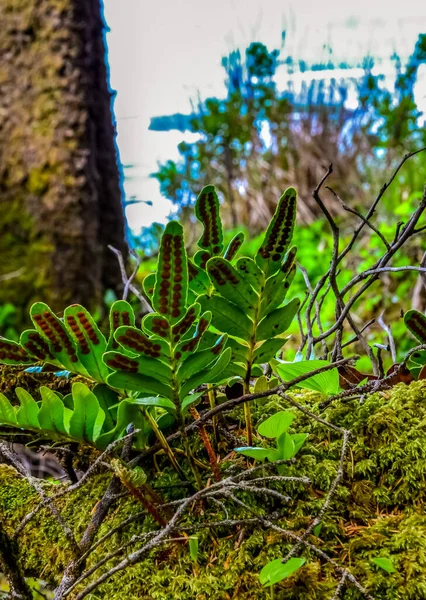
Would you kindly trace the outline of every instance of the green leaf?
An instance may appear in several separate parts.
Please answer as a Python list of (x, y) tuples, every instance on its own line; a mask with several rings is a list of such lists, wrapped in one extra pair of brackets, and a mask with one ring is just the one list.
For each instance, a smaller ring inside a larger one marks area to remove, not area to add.
[[(205, 273), (206, 266), (207, 262), (212, 256), (209, 251), (203, 250), (201, 250), (196, 252), (193, 258), (193, 261), (196, 267), (200, 269), (201, 271)], [(208, 284), (210, 287), (210, 281), (209, 279)]]
[(306, 560), (305, 558), (298, 558), (293, 557), (283, 564), (283, 559), (279, 558), (269, 562), (263, 567), (259, 575), (259, 578), (262, 585), (267, 586), (271, 586), (291, 576), (305, 564)]
[(227, 335), (225, 335), (220, 337), (216, 343), (212, 348), (205, 350), (196, 352), (186, 358), (179, 367), (177, 373), (177, 378), (179, 385), (189, 378), (206, 368), (216, 360), (223, 350), (227, 341)]
[(426, 344), (426, 316), (416, 310), (409, 310), (404, 317), (404, 321), (406, 326), (409, 330), (417, 339), (421, 344)]
[(136, 372), (127, 371), (121, 370), (123, 371), (117, 371), (109, 375), (107, 382), (111, 387), (118, 389), (122, 389), (141, 392), (142, 393), (149, 393), (158, 394), (167, 397), (172, 397), (172, 391), (171, 387), (162, 383), (154, 378), (142, 375)]
[(65, 309), (64, 314), (64, 320), (71, 337), (78, 349), (78, 357), (90, 376), (96, 381), (101, 382), (105, 382), (109, 372), (102, 359), (103, 354), (106, 350), (107, 343), (105, 338), (99, 329), (90, 313), (82, 306), (77, 304), (73, 304)]
[(181, 409), (183, 414), (185, 414), (189, 407), (193, 405), (194, 404), (198, 403), (202, 396), (206, 394), (205, 390), (202, 391), (197, 393), (187, 395), (183, 400), (181, 404)]
[(50, 345), (46, 339), (35, 330), (25, 330), (20, 337), (20, 344), (30, 356), (39, 361), (47, 362), (62, 367), (61, 363), (56, 359), (51, 351)]
[(214, 255), (218, 255), (222, 251), (223, 245), (223, 239), (222, 224), (220, 218), (220, 208), (219, 201), (214, 185), (208, 185), (203, 188), (196, 201), (195, 208), (196, 217), (200, 220), (204, 228), (203, 233), (198, 242), (198, 246)]
[(231, 261), (235, 257), (244, 241), (245, 236), (243, 232), (239, 232), (232, 238), (227, 247), (223, 255), (226, 260)]
[(182, 226), (176, 221), (171, 221), (166, 226), (161, 241), (157, 271), (153, 297), (152, 301), (154, 310), (168, 319), (171, 324), (173, 324), (180, 320), (184, 315), (187, 302), (188, 284), (188, 271), (186, 250), (184, 245), (183, 230)]
[(295, 445), (292, 436), (288, 433), (282, 433), (277, 440), (277, 448), (280, 455), (280, 459), (289, 460), (295, 456)]
[(278, 271), (284, 256), (290, 244), (292, 239), (297, 209), (297, 194), (296, 189), (289, 187), (281, 197), (279, 201), (274, 215), (269, 225), (262, 244), (256, 256), (256, 262), (260, 268), (264, 270), (268, 276)]
[(390, 574), (394, 573), (396, 570), (392, 562), (389, 558), (383, 557), (379, 557), (375, 558), (372, 558), (371, 561), (373, 563), (377, 566), (385, 571)]
[(300, 299), (295, 298), (282, 307), (274, 310), (262, 319), (256, 331), (256, 337), (257, 341), (266, 340), (270, 338), (275, 337), (286, 331), (290, 325), (298, 310), (300, 305)]
[(150, 301), (152, 300), (154, 292), (154, 288), (156, 279), (156, 273), (150, 273), (143, 279), (142, 286), (145, 294)]
[(65, 410), (64, 405), (60, 397), (47, 387), (43, 386), (40, 388), (40, 392), (42, 399), (42, 403), (38, 415), (38, 419), (41, 428), (48, 432), (52, 432), (56, 434), (68, 434), (65, 424)]
[(288, 251), (282, 264), (280, 268), (280, 271), (285, 274), (288, 274), (293, 267), (295, 263), (295, 260), (297, 252), (297, 248), (296, 246), (292, 246)]
[(414, 363), (415, 364), (420, 365), (422, 366), (426, 364), (426, 350), (421, 350), (414, 352), (410, 357), (410, 361)]
[(203, 370), (195, 374), (191, 377), (181, 386), (179, 394), (181, 400), (187, 396), (191, 390), (193, 390), (202, 384), (213, 383), (218, 383), (224, 380), (223, 373), (229, 362), (231, 355), (231, 348), (226, 348), (216, 361), (206, 369)]
[(236, 264), (236, 269), (237, 271), (245, 281), (253, 287), (255, 291), (260, 292), (264, 282), (264, 274), (253, 259), (248, 257), (241, 257)]
[(258, 426), (258, 433), (263, 436), (269, 438), (273, 439), (277, 439), (281, 435), (288, 430), (296, 416), (294, 412), (290, 411), (281, 411), (276, 413), (267, 419)]
[(157, 407), (162, 408), (171, 413), (174, 414), (176, 413), (176, 407), (172, 401), (166, 398), (157, 396), (157, 397), (132, 398), (131, 397), (128, 401), (138, 405), (148, 407), (153, 406)]
[(257, 379), (255, 383), (254, 389), (254, 393), (258, 393), (265, 392), (269, 390), (269, 385), (266, 376), (263, 375)]
[(208, 329), (212, 316), (210, 311), (205, 311), (200, 317), (195, 328), (195, 330), (191, 329), (188, 338), (186, 335), (184, 338), (175, 348), (175, 359), (182, 361), (188, 356), (196, 351)]
[(74, 406), (74, 410), (69, 423), (69, 433), (72, 437), (94, 443), (100, 435), (105, 418), (105, 413), (100, 407), (96, 396), (87, 386), (82, 383), (78, 382), (72, 385), (72, 391)]
[(271, 463), (279, 460), (278, 452), (274, 449), (267, 449), (259, 447), (240, 447), (233, 450), (248, 457), (252, 458), (256, 460), (263, 460), (268, 459)]
[(173, 344), (178, 343), (187, 333), (196, 322), (198, 317), (200, 313), (201, 307), (199, 303), (193, 303), (187, 310), (183, 318), (177, 323), (172, 327), (171, 337)]
[(292, 435), (292, 438), (295, 448), (294, 454), (295, 456), (302, 447), (304, 443), (309, 436), (309, 434), (305, 433), (298, 433)]
[[(115, 340), (132, 355), (141, 355), (153, 358), (157, 358), (168, 364), (170, 363), (170, 349), (168, 344), (164, 340), (155, 338), (153, 340), (136, 327), (119, 327), (115, 333)], [(167, 332), (169, 328), (167, 321), (157, 315), (150, 319), (154, 332), (159, 331), (159, 323), (166, 324)]]
[(113, 303), (110, 309), (109, 319), (110, 327), (110, 333), (107, 345), (106, 351), (114, 350), (118, 349), (119, 345), (115, 339), (114, 334), (118, 329), (119, 327), (126, 326), (135, 326), (135, 317), (133, 309), (129, 303), (123, 300), (118, 300)]
[(281, 271), (269, 278), (266, 283), (264, 294), (262, 295), (261, 308), (259, 318), (263, 318), (268, 313), (282, 305), (286, 297), (288, 291), (294, 278), (296, 270), (294, 265), (286, 275)]
[(253, 323), (245, 314), (245, 313), (232, 303), (218, 295), (210, 296), (205, 295), (198, 298), (203, 310), (210, 310), (212, 313), (212, 325), (221, 332), (238, 337), (244, 340), (249, 339), (253, 327)]
[(323, 526), (323, 523), (321, 522), (313, 528), (313, 534), (317, 537), (319, 537), (321, 531)]
[(285, 344), (290, 338), (289, 337), (283, 338), (279, 337), (267, 340), (260, 346), (255, 350), (253, 358), (254, 363), (261, 364), (269, 362)]
[(259, 296), (247, 282), (243, 278), (237, 270), (232, 266), (230, 262), (220, 257), (216, 257), (209, 260), (207, 264), (207, 271), (212, 282), (216, 290), (220, 295), (234, 304), (248, 314), (253, 314), (257, 305), (259, 300)]
[(70, 335), (62, 320), (59, 319), (45, 303), (38, 302), (33, 304), (30, 310), (30, 315), (37, 331), (49, 344), (52, 353), (62, 366), (66, 369), (72, 372), (77, 372), (85, 376), (89, 374), (80, 362), (75, 341)]
[(20, 427), (32, 429), (39, 429), (40, 425), (38, 417), (39, 407), (37, 403), (31, 395), (27, 391), (19, 387), (14, 390), (20, 402), (20, 406), (16, 413), (16, 419)]
[(249, 355), (249, 348), (246, 344), (239, 341), (233, 338), (228, 338), (226, 346), (231, 348), (232, 351), (231, 360), (233, 362), (247, 363)]
[[(197, 296), (203, 294), (208, 293), (211, 284), (208, 276), (204, 269), (199, 268), (195, 263), (188, 258), (188, 267), (189, 287)], [(206, 263), (210, 256), (208, 255), (206, 258)]]
[[(110, 408), (118, 403), (118, 394), (108, 386), (104, 384), (97, 384), (92, 390), (98, 401), (100, 407), (105, 414), (105, 418), (103, 426), (103, 430), (107, 431), (111, 429), (115, 426), (115, 422), (112, 418)], [(64, 397), (64, 405), (65, 403), (65, 399)]]
[[(306, 388), (320, 392), (325, 395), (337, 394), (339, 390), (339, 376), (337, 368), (317, 374), (299, 383), (296, 387)], [(321, 360), (313, 360), (309, 361), (302, 361), (290, 363), (278, 363), (275, 369), (279, 376), (286, 382), (288, 382), (295, 378), (330, 364), (329, 362)]]
[(0, 393), (0, 423), (8, 425), (16, 425), (17, 423), (16, 415), (14, 407), (11, 404), (8, 399), (4, 394)]
[(172, 380), (172, 371), (170, 365), (152, 357), (138, 356), (130, 357), (122, 353), (112, 351), (104, 354), (104, 360), (106, 365), (111, 369), (117, 371), (123, 371), (133, 373), (138, 373), (144, 376), (152, 377), (162, 383), (169, 385)]
[(119, 403), (117, 413), (117, 422), (115, 428), (100, 435), (96, 441), (96, 446), (103, 451), (111, 442), (122, 437), (126, 432), (127, 427), (132, 423), (136, 429), (140, 430), (134, 440), (134, 446), (138, 449), (144, 449), (147, 444), (149, 435), (152, 431), (147, 421), (143, 415), (139, 407), (125, 399)]
[(0, 364), (17, 365), (25, 365), (34, 364), (34, 358), (31, 357), (24, 348), (23, 348), (17, 343), (6, 339), (0, 336)]

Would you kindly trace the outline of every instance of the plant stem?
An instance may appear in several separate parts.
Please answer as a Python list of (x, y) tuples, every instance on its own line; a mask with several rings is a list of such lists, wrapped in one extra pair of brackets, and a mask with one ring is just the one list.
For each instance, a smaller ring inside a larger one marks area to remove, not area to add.
[(270, 592), (271, 592), (270, 594), (271, 600), (274, 600), (274, 585), (271, 585), (270, 588)]
[(144, 413), (148, 420), (153, 430), (163, 449), (168, 456), (170, 460), (172, 465), (182, 480), (186, 481), (186, 478), (176, 459), (172, 450), (165, 437), (159, 428), (155, 419), (150, 413), (149, 410), (144, 410)]
[[(213, 472), (214, 478), (216, 482), (221, 481), (221, 476), (218, 467), (217, 460), (217, 456), (211, 444), (210, 439), (206, 430), (204, 426), (200, 426), (199, 431), (200, 435), (209, 457), (209, 461)], [(194, 418), (196, 421), (200, 416), (198, 412), (193, 405), (190, 409), (191, 414)]]
[[(251, 446), (253, 445), (253, 433), (252, 426), (251, 407), (249, 402), (244, 402), (244, 411), (246, 427), (247, 439), (248, 445)], [(249, 367), (246, 381), (244, 383), (244, 394), (249, 394), (250, 392), (249, 382), (250, 370), (250, 365)]]
[[(214, 389), (212, 385), (211, 384), (207, 384), (208, 395), (210, 407), (211, 409), (215, 408), (216, 404), (216, 399)], [(216, 444), (218, 444), (219, 438), (217, 419), (216, 415), (212, 419), (212, 423), (214, 435), (214, 437)]]

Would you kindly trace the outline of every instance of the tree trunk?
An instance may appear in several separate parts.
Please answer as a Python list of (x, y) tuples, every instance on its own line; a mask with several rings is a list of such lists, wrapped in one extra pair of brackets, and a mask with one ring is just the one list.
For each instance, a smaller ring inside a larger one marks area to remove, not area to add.
[(33, 299), (46, 300), (57, 312), (73, 301), (91, 308), (99, 304), (105, 289), (119, 290), (121, 285), (120, 273), (114, 257), (106, 247), (109, 243), (126, 253), (120, 178), (111, 109), (111, 98), (105, 61), (104, 24), (99, 0), (0, 0), (0, 178), (0, 305), (7, 300), (26, 307)]

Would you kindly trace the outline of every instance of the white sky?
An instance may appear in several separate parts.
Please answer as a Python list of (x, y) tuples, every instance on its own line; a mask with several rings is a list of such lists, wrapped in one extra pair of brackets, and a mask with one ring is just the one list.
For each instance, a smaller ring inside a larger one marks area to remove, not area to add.
[(184, 139), (191, 139), (191, 135), (177, 132), (150, 132), (148, 128), (151, 116), (190, 111), (190, 100), (200, 91), (202, 97), (224, 94), (224, 71), (220, 64), (221, 57), (236, 47), (245, 48), (251, 41), (262, 41), (270, 49), (280, 47), (282, 29), (293, 31), (287, 51), (298, 59), (319, 60), (323, 43), (329, 40), (338, 59), (360, 58), (368, 53), (386, 58), (395, 50), (404, 55), (411, 53), (418, 33), (426, 30), (426, 0), (355, 0), (237, 0), (104, 0), (105, 17), (110, 30), (107, 36), (112, 86), (117, 92), (115, 107), (118, 129), (118, 143), (123, 164), (132, 164), (136, 167), (127, 173), (132, 176), (124, 182), (127, 197), (153, 201), (152, 207), (140, 203), (127, 209), (129, 224), (136, 231), (154, 221), (164, 222), (170, 211), (170, 203), (160, 195), (158, 183), (147, 175), (156, 170), (157, 160), (177, 159), (177, 144)]

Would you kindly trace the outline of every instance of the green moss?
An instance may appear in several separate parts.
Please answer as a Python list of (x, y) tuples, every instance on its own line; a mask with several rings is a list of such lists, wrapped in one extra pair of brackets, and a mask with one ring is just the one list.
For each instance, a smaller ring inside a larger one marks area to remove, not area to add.
[[(423, 509), (426, 487), (426, 382), (416, 382), (407, 387), (400, 384), (390, 392), (373, 394), (361, 405), (357, 402), (339, 403), (327, 410), (327, 418), (337, 424), (351, 429), (354, 434), (345, 468), (344, 484), (339, 487), (318, 539), (312, 536), (311, 540), (355, 575), (377, 600), (426, 599), (426, 520)], [(197, 565), (192, 562), (186, 545), (168, 545), (148, 555), (143, 562), (117, 574), (97, 590), (96, 598), (120, 599), (175, 600), (267, 599), (269, 593), (259, 585), (258, 573), (267, 561), (285, 555), (292, 545), (278, 533), (247, 530), (238, 545), (239, 531), (222, 530), (200, 532), (200, 551)], [(288, 474), (307, 475), (312, 479), (312, 486), (296, 484), (281, 486), (292, 497), (281, 524), (285, 528), (301, 533), (319, 509), (338, 467), (342, 439), (299, 413), (294, 423), (296, 431), (310, 431), (310, 437), (295, 465), (287, 467)], [(19, 541), (23, 566), (28, 574), (46, 579), (55, 585), (71, 552), (60, 529), (48, 511), (44, 510), (25, 529)], [(339, 580), (334, 570), (309, 551), (304, 551), (307, 563), (297, 575), (277, 587), (277, 598), (296, 600), (329, 600)], [(0, 469), (0, 515), (10, 532), (38, 500), (33, 490), (7, 466)], [(99, 475), (71, 496), (64, 496), (57, 504), (78, 538), (82, 534), (93, 509), (106, 487), (109, 476)], [(147, 517), (136, 521), (101, 545), (89, 558), (88, 567), (130, 539), (155, 527), (152, 519)], [(121, 498), (103, 524), (98, 535), (103, 535), (129, 515), (142, 509), (132, 498)], [(274, 397), (253, 411), (262, 420), (286, 402)], [(272, 500), (258, 499), (246, 494), (242, 497), (254, 510), (268, 512), (274, 506)], [(378, 556), (390, 557), (397, 571), (390, 575), (376, 567), (370, 560)], [(173, 473), (166, 468), (159, 474), (151, 473), (151, 484), (157, 485), (175, 481)], [(224, 518), (218, 507), (205, 507), (204, 519)], [(361, 594), (349, 585), (342, 596), (346, 600), (358, 600)], [(244, 515), (240, 508), (229, 504), (229, 516), (237, 518)], [(315, 394), (303, 393), (303, 398), (317, 411)], [(188, 514), (181, 524), (188, 525), (200, 518), (200, 514)], [(115, 559), (106, 563), (96, 573), (97, 577), (117, 563)], [(177, 498), (180, 491), (170, 490), (168, 497)], [(131, 545), (132, 551), (141, 546), (136, 542)]]

